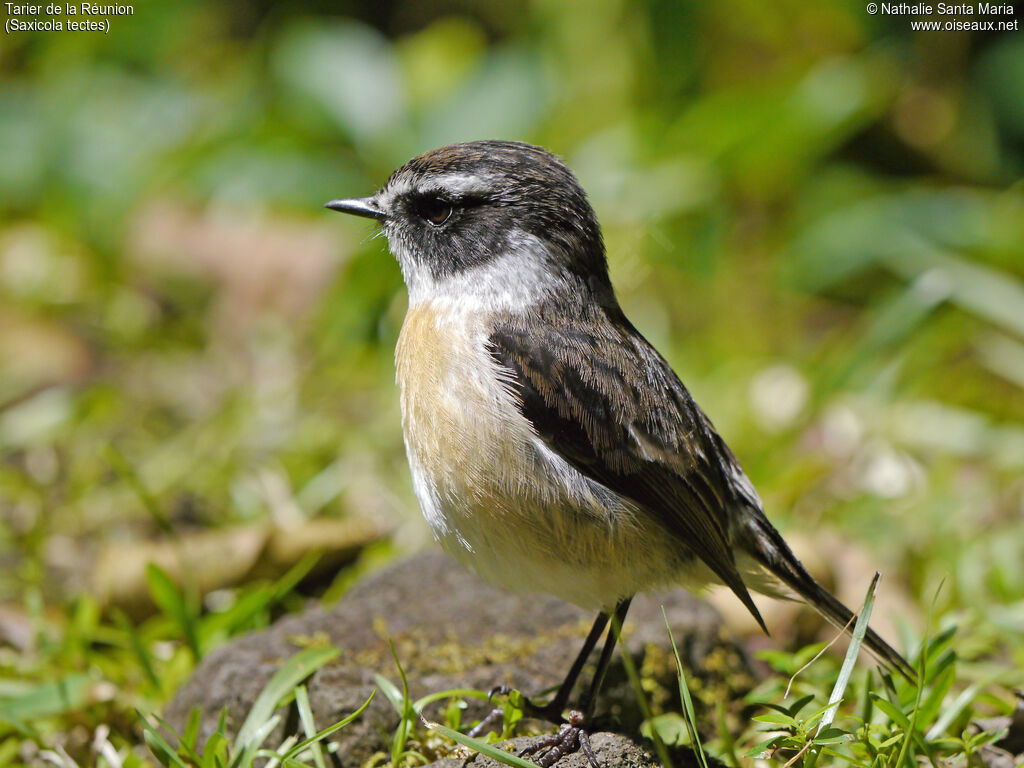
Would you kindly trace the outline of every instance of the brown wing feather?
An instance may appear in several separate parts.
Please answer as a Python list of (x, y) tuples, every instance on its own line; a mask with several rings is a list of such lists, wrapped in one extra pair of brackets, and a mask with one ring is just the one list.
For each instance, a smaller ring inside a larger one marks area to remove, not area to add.
[(521, 410), (548, 446), (582, 473), (645, 508), (659, 524), (699, 558), (732, 589), (764, 629), (764, 623), (738, 571), (733, 557), (730, 508), (739, 501), (716, 433), (669, 365), (618, 310), (594, 305), (580, 309), (582, 316), (568, 316), (564, 307), (543, 307), (538, 313), (499, 324), (490, 337), (490, 353), (507, 372), (506, 385), (519, 402)]

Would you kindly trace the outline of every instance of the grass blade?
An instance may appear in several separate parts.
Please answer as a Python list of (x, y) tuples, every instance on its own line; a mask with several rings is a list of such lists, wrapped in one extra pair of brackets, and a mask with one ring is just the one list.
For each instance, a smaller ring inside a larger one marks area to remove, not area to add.
[(678, 650), (664, 607), (662, 605), (662, 613), (669, 636), (677, 668), (677, 678), (680, 695), (684, 708), (686, 725), (691, 741), (695, 746), (702, 768), (708, 768), (706, 756), (702, 746), (696, 724), (695, 711)]
[(488, 700), (488, 692), (475, 689), (450, 689), (452, 690), (439, 691), (426, 695), (412, 703), (413, 708), (417, 713), (421, 712), (423, 708), (437, 701), (455, 698), (475, 698), (483, 700)]
[(999, 676), (989, 676), (972, 684), (959, 693), (950, 705), (944, 709), (925, 736), (928, 741), (933, 741), (941, 737), (953, 722), (974, 699), (980, 691), (994, 681)]
[[(295, 695), (296, 704), (303, 730), (307, 738), (313, 738), (317, 732), (315, 725), (315, 721), (310, 704), (307, 689), (303, 684), (296, 688)], [(319, 741), (312, 741), (309, 746), (316, 768), (326, 768), (322, 751)]]
[(912, 740), (935, 767), (936, 763), (930, 750), (917, 731), (917, 725), (925, 685), (928, 678), (929, 664), (932, 648), (939, 652), (952, 637), (956, 630), (955, 626), (950, 628), (933, 639), (929, 640), (932, 620), (935, 610), (936, 601), (944, 583), (940, 582), (932, 601), (926, 620), (925, 633), (918, 663), (918, 674), (913, 708), (909, 723), (906, 729), (906, 737), (902, 745), (896, 765), (902, 765), (906, 757), (911, 763), (915, 762), (909, 751)]
[(152, 658), (135, 627), (124, 612), (115, 606), (111, 611), (112, 618), (122, 632), (126, 636), (133, 651), (146, 678), (156, 691), (161, 691), (161, 683), (156, 673)]
[(362, 715), (372, 701), (376, 693), (376, 689), (370, 695), (366, 702), (353, 712), (341, 720), (304, 740), (300, 742), (290, 749), (282, 758), (282, 762), (290, 761), (303, 751), (308, 746), (318, 743), (335, 732), (346, 726)]
[(183, 592), (166, 572), (154, 563), (149, 563), (146, 567), (146, 580), (147, 586), (155, 603), (172, 622), (179, 628), (196, 660), (201, 659), (202, 655), (195, 615)]
[(276, 714), (260, 724), (250, 735), (248, 743), (246, 743), (241, 751), (233, 753), (231, 764), (234, 768), (251, 768), (261, 745), (282, 720), (280, 715)]
[(137, 496), (145, 509), (162, 532), (169, 537), (174, 538), (177, 533), (174, 526), (169, 518), (164, 512), (156, 499), (146, 486), (135, 467), (120, 450), (112, 443), (106, 443), (105, 448), (105, 457), (115, 471), (126, 483)]
[(498, 747), (468, 736), (438, 723), (429, 721), (421, 716), (421, 720), (426, 728), (473, 750), (483, 755), (515, 768), (540, 768), (535, 764), (512, 753), (506, 752)]
[(0, 721), (26, 723), (43, 718), (61, 714), (84, 706), (88, 699), (88, 693), (93, 680), (87, 673), (73, 673), (56, 682), (40, 684), (20, 695), (0, 701)]
[[(396, 768), (400, 766), (406, 754), (405, 748), (415, 715), (409, 695), (408, 684), (406, 676), (397, 654), (393, 641), (389, 638), (388, 643), (394, 661), (398, 670), (402, 686), (401, 691), (384, 689), (386, 694), (399, 713), (400, 720), (392, 741), (391, 758), (392, 765)], [(383, 679), (378, 677), (378, 685)]]
[(143, 735), (147, 745), (154, 756), (162, 765), (168, 766), (173, 764), (179, 768), (188, 768), (175, 751), (167, 742), (159, 732), (149, 721), (140, 710), (136, 709), (136, 714), (143, 727)]
[(875, 594), (880, 575), (876, 572), (869, 586), (862, 609), (856, 620), (848, 649), (841, 668), (840, 673), (829, 699), (829, 706), (818, 725), (816, 736), (832, 724), (838, 710), (838, 706), (843, 698), (864, 638), (868, 628), (870, 616), (875, 602)]
[[(640, 678), (630, 655), (622, 644), (620, 648), (620, 655), (636, 699), (641, 711), (644, 721), (652, 722), (652, 726), (650, 730), (652, 740), (659, 759), (666, 768), (674, 768), (671, 759), (657, 728), (653, 726), (653, 717), (645, 696)], [(614, 615), (609, 631), (618, 633), (621, 639), (621, 628)]]
[[(815, 734), (815, 738), (827, 730), (834, 721), (840, 703), (843, 699), (857, 658), (869, 625), (870, 616), (874, 606), (876, 590), (880, 575), (876, 571), (868, 588), (862, 608), (855, 622), (850, 642), (839, 675), (830, 695), (827, 707), (818, 724)], [(820, 753), (820, 749), (816, 747), (809, 750), (804, 759), (804, 768), (813, 768)]]
[(249, 747), (257, 733), (270, 718), (282, 699), (318, 668), (336, 657), (341, 652), (336, 648), (309, 648), (295, 654), (277, 670), (260, 693), (249, 712), (236, 738), (232, 752), (237, 755)]
[(378, 688), (388, 700), (399, 716), (403, 716), (403, 704), (401, 692), (390, 680), (379, 674), (375, 674), (374, 678)]

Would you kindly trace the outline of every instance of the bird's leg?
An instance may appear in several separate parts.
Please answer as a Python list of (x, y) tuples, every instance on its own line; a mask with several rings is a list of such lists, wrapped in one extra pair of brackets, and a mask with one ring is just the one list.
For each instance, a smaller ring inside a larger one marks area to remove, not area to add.
[(581, 700), (579, 709), (587, 719), (591, 716), (599, 693), (604, 681), (614, 649), (619, 639), (624, 621), (629, 609), (632, 598), (626, 598), (617, 604), (611, 626), (590, 686), (585, 697)]
[[(534, 704), (528, 697), (522, 696), (523, 711), (526, 716), (555, 723), (564, 723), (562, 714), (581, 671), (596, 645), (610, 618), (609, 613), (601, 612), (596, 618), (593, 625), (569, 671), (552, 700), (544, 705)], [(469, 731), (468, 735), (475, 737), (485, 732), (504, 715), (504, 710), (500, 708), (494, 709)], [(489, 700), (496, 695), (507, 695), (513, 689), (503, 685), (490, 689)]]
[(567, 704), (579, 675), (597, 643), (610, 618), (609, 613), (601, 612), (597, 616), (585, 641), (573, 664), (552, 700), (545, 705), (537, 705), (524, 696), (524, 702), (526, 706), (525, 715), (557, 723), (563, 721), (562, 714)]
[(524, 750), (520, 755), (546, 750), (537, 763), (542, 768), (551, 768), (561, 757), (581, 749), (585, 754), (592, 768), (601, 768), (590, 744), (587, 722), (591, 715), (606, 674), (612, 654), (620, 636), (622, 626), (629, 608), (631, 597), (618, 602), (596, 670), (586, 694), (580, 703), (580, 708), (570, 712), (569, 719), (562, 727), (558, 733)]

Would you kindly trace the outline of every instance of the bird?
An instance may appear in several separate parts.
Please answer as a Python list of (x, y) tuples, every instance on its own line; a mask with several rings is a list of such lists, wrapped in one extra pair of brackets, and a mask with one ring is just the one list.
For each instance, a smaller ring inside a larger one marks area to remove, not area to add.
[[(432, 533), (449, 554), (486, 581), (520, 592), (546, 593), (598, 613), (595, 622), (564, 681), (547, 705), (525, 699), (529, 714), (562, 725), (562, 737), (549, 743), (547, 766), (567, 752), (580, 747), (597, 768), (585, 731), (633, 595), (677, 585), (697, 592), (713, 584), (728, 586), (767, 634), (768, 629), (750, 593), (805, 601), (835, 626), (849, 630), (855, 615), (810, 575), (766, 516), (758, 493), (721, 436), (668, 363), (625, 316), (612, 287), (601, 228), (584, 189), (565, 162), (542, 147), (514, 141), (484, 140), (441, 146), (407, 161), (370, 197), (331, 200), (324, 207), (377, 221), (402, 272), (409, 303), (395, 351), (404, 441), (415, 494)], [(885, 667), (913, 679), (910, 663), (870, 628), (863, 644)], [(581, 671), (610, 623), (593, 679), (567, 719), (563, 716)]]

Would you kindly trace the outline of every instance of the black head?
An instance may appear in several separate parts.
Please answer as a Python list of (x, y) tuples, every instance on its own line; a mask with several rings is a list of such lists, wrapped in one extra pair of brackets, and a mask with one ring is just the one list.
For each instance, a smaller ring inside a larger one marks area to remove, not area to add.
[(554, 279), (610, 291), (603, 243), (598, 222), (576, 177), (560, 159), (540, 147), (509, 141), (479, 141), (441, 147), (414, 158), (393, 173), (383, 188), (370, 198), (332, 201), (328, 208), (381, 220), (393, 253), (398, 257), (411, 292), (426, 277), (435, 285), (508, 256), (543, 261), (542, 269)]

